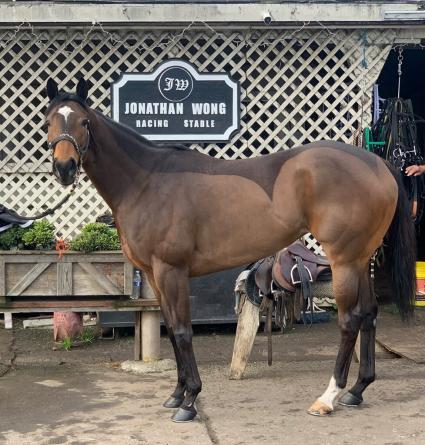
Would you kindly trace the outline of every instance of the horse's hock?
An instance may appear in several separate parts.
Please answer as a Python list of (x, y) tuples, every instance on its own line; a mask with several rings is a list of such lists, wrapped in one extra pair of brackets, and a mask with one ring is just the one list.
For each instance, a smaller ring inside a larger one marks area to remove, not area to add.
[(160, 335), (160, 316), (158, 303), (145, 279), (143, 282), (141, 299), (130, 299), (133, 283), (133, 266), (125, 260), (121, 252), (97, 252), (86, 254), (78, 252), (67, 252), (62, 259), (56, 252), (24, 251), (20, 252), (2, 251), (0, 255), (0, 311), (5, 313), (56, 312), (71, 311), (76, 312), (135, 311), (135, 339), (134, 356), (135, 360), (153, 361), (159, 359), (160, 353), (159, 343)]

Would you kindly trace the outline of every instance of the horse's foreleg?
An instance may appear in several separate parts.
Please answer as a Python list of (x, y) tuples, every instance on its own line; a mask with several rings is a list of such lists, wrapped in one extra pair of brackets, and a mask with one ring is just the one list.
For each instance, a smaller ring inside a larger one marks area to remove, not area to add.
[(334, 408), (334, 403), (340, 393), (346, 386), (348, 374), (354, 348), (361, 322), (361, 317), (358, 304), (360, 284), (360, 274), (355, 272), (351, 267), (343, 267), (333, 269), (333, 286), (335, 299), (338, 306), (338, 319), (341, 335), (341, 342), (332, 378), (327, 389), (315, 402), (309, 409), (308, 413), (314, 415), (326, 415), (331, 413)]
[(168, 334), (174, 350), (176, 360), (177, 368), (177, 383), (176, 387), (174, 391), (168, 399), (164, 402), (163, 406), (167, 408), (177, 408), (181, 406), (184, 400), (186, 387), (185, 376), (182, 359), (180, 354), (172, 328), (166, 323)]
[(173, 421), (182, 422), (193, 420), (197, 413), (194, 403), (198, 394), (201, 390), (202, 384), (199, 375), (192, 345), (192, 333), (189, 297), (189, 286), (187, 270), (174, 267), (160, 261), (156, 261), (153, 269), (155, 281), (161, 294), (161, 308), (169, 326), (170, 337), (174, 348), (178, 367), (178, 383), (175, 391), (167, 402), (175, 402), (176, 407), (184, 395), (179, 408), (172, 418)]
[(375, 380), (375, 348), (376, 326), (376, 319), (378, 311), (378, 306), (369, 275), (366, 280), (362, 280), (362, 291), (361, 295), (362, 301), (362, 305), (361, 309), (363, 316), (360, 330), (361, 334), (360, 355), (360, 363), (358, 380), (352, 388), (341, 398), (339, 403), (346, 406), (358, 406), (363, 400), (362, 394), (367, 387)]
[[(167, 408), (179, 408), (183, 402), (186, 386), (184, 372), (182, 364), (182, 360), (177, 346), (173, 330), (170, 324), (171, 317), (168, 311), (163, 308), (162, 313), (167, 332), (173, 348), (175, 356), (177, 368), (177, 384), (175, 390), (168, 399), (164, 402), (163, 406)], [(161, 302), (161, 294), (155, 282), (154, 277), (152, 272), (146, 272), (147, 277), (151, 287), (154, 292), (158, 302)]]

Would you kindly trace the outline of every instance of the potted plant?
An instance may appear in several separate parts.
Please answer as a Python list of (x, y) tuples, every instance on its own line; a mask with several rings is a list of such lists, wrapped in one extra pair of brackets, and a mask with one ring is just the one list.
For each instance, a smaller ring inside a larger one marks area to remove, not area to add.
[[(83, 227), (80, 234), (70, 241), (62, 251), (58, 251), (55, 236), (55, 226), (46, 220), (35, 221), (30, 228), (14, 227), (0, 234), (0, 303), (18, 297), (46, 297), (71, 295), (77, 297), (83, 297), (104, 295), (121, 297), (131, 295), (133, 267), (124, 258), (121, 251), (117, 230), (103, 223), (90, 223)], [(75, 299), (73, 303), (83, 305), (82, 301)], [(59, 300), (55, 303), (60, 304)]]

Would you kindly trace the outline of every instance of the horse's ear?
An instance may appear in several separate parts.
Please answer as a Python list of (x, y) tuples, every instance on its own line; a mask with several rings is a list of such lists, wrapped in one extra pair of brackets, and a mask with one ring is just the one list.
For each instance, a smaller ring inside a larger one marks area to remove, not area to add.
[(76, 92), (79, 97), (85, 101), (87, 99), (88, 93), (88, 84), (85, 80), (84, 78), (80, 78), (77, 85)]
[(58, 86), (56, 82), (51, 78), (49, 78), (47, 82), (46, 88), (47, 92), (47, 96), (48, 96), (50, 100), (57, 96), (58, 92)]

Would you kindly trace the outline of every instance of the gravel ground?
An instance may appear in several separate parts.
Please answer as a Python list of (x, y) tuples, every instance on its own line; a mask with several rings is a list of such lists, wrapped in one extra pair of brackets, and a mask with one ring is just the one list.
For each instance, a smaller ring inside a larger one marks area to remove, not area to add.
[[(272, 368), (266, 365), (266, 338), (258, 334), (244, 380), (231, 381), (227, 378), (234, 340), (234, 328), (195, 328), (194, 344), (204, 388), (198, 399), (199, 419), (189, 424), (176, 424), (168, 420), (173, 412), (160, 406), (172, 390), (175, 382), (175, 371), (140, 376), (122, 372), (119, 363), (132, 358), (133, 343), (131, 336), (123, 336), (115, 340), (95, 340), (92, 344), (68, 351), (52, 351), (52, 331), (22, 330), (17, 322), (13, 333), (0, 329), (0, 365), (7, 370), (0, 379), (0, 443), (8, 444), (154, 444), (216, 444), (225, 445), (271, 443), (308, 444), (425, 444), (424, 384), (425, 366), (380, 350), (377, 360), (377, 381), (366, 391), (364, 405), (355, 409), (339, 407), (328, 418), (316, 418), (306, 414), (307, 407), (325, 390), (332, 372), (339, 341), (336, 321), (310, 328), (298, 325), (288, 335), (274, 335), (274, 362)], [(161, 341), (163, 358), (173, 358), (172, 349), (164, 336)], [(359, 365), (352, 364), (349, 384), (354, 383)], [(391, 315), (385, 314), (384, 323), (391, 323)]]

